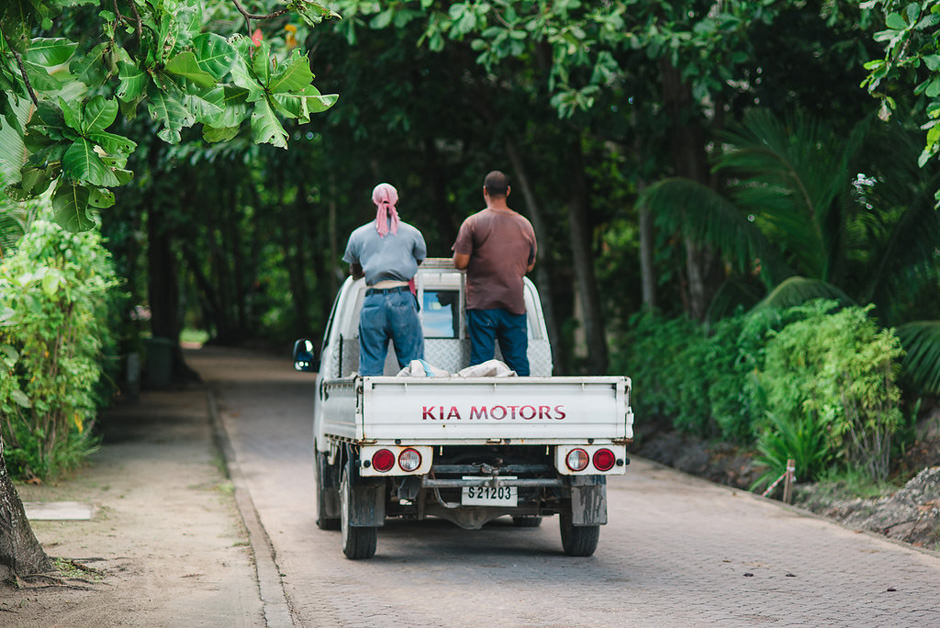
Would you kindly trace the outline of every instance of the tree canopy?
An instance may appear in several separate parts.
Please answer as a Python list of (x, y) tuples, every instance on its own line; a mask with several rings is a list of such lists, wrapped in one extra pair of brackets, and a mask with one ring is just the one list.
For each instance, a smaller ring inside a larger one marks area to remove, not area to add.
[[(334, 105), (337, 95), (322, 95), (314, 85), (308, 57), (296, 47), (296, 33), (338, 15), (308, 0), (294, 0), (265, 14), (249, 13), (238, 0), (209, 2), (197, 0), (117, 1), (109, 4), (88, 0), (15, 0), (0, 11), (0, 120), (16, 132), (16, 147), (5, 155), (8, 190), (16, 199), (37, 196), (52, 186), (57, 221), (73, 229), (87, 229), (93, 225), (88, 208), (106, 209), (114, 204), (113, 188), (129, 182), (134, 174), (125, 167), (138, 142), (111, 130), (120, 114), (129, 121), (145, 111), (158, 138), (170, 144), (180, 143), (183, 130), (200, 124), (204, 141), (215, 142), (235, 138), (244, 122), (249, 121), (251, 141), (286, 148), (288, 137), (281, 120), (305, 121)], [(286, 36), (270, 40), (251, 24), (289, 14), (298, 16), (302, 26), (292, 25)], [(246, 33), (233, 32), (243, 20)]]

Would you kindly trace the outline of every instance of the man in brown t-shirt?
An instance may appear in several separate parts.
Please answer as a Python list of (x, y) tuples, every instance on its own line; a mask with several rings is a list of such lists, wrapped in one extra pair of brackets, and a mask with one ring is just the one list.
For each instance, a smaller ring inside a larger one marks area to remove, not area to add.
[(523, 277), (535, 264), (537, 244), (533, 228), (528, 220), (508, 207), (507, 200), (510, 190), (508, 177), (500, 171), (492, 171), (485, 177), (483, 191), (486, 208), (468, 217), (461, 226), (453, 249), (455, 266), (459, 269), (467, 269), (467, 325), (471, 346), (470, 365), (478, 364), (494, 358), (496, 339), (505, 361), (519, 376), (527, 376), (530, 372), (527, 354), (527, 335), (526, 314), (523, 291)]

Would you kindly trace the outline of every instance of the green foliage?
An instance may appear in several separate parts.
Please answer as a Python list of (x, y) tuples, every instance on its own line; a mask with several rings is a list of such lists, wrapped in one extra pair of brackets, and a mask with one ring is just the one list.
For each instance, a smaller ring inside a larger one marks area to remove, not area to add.
[(40, 220), (33, 222), (15, 252), (0, 262), (0, 425), (10, 472), (21, 476), (47, 478), (78, 464), (97, 445), (92, 430), (98, 408), (105, 402), (100, 381), (107, 362), (105, 351), (114, 350), (109, 326), (116, 280), (109, 256), (96, 232), (71, 233), (52, 223)]
[(614, 352), (614, 367), (631, 375), (636, 393), (633, 404), (638, 415), (670, 417), (676, 428), (703, 436), (718, 436), (740, 442), (748, 442), (752, 439), (751, 424), (756, 413), (754, 391), (747, 383), (759, 356), (748, 352), (760, 347), (759, 342), (741, 341), (748, 334), (763, 334), (756, 325), (745, 326), (749, 319), (742, 314), (720, 321), (709, 334), (702, 326), (684, 317), (667, 319), (648, 313), (634, 319), (619, 352)]
[(917, 107), (923, 110), (927, 120), (920, 127), (926, 131), (925, 145), (918, 161), (921, 166), (940, 152), (940, 40), (937, 36), (937, 30), (940, 25), (940, 0), (925, 0), (921, 2), (910, 2), (906, 0), (870, 0), (862, 5), (870, 8), (881, 7), (884, 15), (884, 29), (876, 33), (874, 37), (884, 47), (884, 57), (867, 62), (864, 67), (870, 72), (862, 84), (872, 95), (882, 99), (882, 118), (887, 119), (896, 108), (896, 83), (914, 83), (913, 93), (921, 97)]
[[(250, 119), (251, 140), (286, 148), (288, 136), (281, 119), (307, 123), (311, 116), (334, 105), (337, 95), (322, 95), (314, 86), (308, 58), (297, 50), (292, 25), (291, 42), (276, 39), (278, 54), (260, 32), (251, 39), (237, 33), (227, 37), (203, 30), (211, 18), (237, 17), (236, 6), (220, 0), (207, 3), (200, 0), (165, 0), (159, 3), (134, 0), (93, 13), (74, 0), (31, 0), (12, 4), (0, 10), (0, 126), (25, 141), (25, 152), (7, 174), (13, 193), (19, 200), (37, 196), (53, 185), (57, 223), (76, 231), (93, 227), (88, 211), (114, 205), (113, 188), (127, 183), (134, 175), (124, 167), (137, 145), (129, 138), (109, 131), (120, 113), (130, 121), (143, 106), (156, 127), (156, 135), (167, 143), (180, 143), (184, 129), (200, 123), (206, 141), (222, 141), (234, 138), (243, 122)], [(293, 9), (307, 26), (339, 15), (308, 0), (293, 0), (288, 7), (259, 17), (240, 11), (245, 20), (275, 18)], [(24, 103), (30, 107), (25, 121), (21, 115)]]
[(764, 393), (767, 413), (780, 423), (792, 426), (799, 432), (814, 433), (805, 421), (816, 423), (828, 432), (827, 447), (847, 464), (865, 469), (873, 477), (884, 480), (889, 470), (892, 436), (902, 423), (902, 416), (899, 408), (900, 392), (896, 380), (902, 353), (898, 339), (890, 330), (879, 330), (867, 314), (869, 308), (848, 307), (836, 312), (837, 303), (832, 301), (814, 301), (791, 310), (803, 319), (789, 324), (775, 334), (767, 344), (765, 362), (759, 376), (759, 384)]
[(808, 415), (792, 417), (785, 417), (770, 412), (768, 416), (768, 424), (760, 435), (757, 444), (758, 456), (756, 460), (767, 468), (754, 483), (752, 489), (763, 488), (772, 483), (784, 473), (789, 459), (794, 459), (795, 474), (798, 480), (811, 481), (825, 471), (832, 457), (827, 430), (823, 423)]
[(912, 381), (914, 385), (929, 394), (940, 394), (940, 321), (916, 321), (899, 326), (896, 331), (905, 351), (903, 363), (903, 374)]
[(901, 426), (900, 393), (896, 381), (901, 353), (899, 341), (890, 330), (879, 329), (868, 316), (870, 308), (848, 307), (839, 310), (837, 301), (816, 301), (788, 308), (761, 307), (719, 321), (710, 331), (684, 318), (664, 319), (648, 313), (634, 319), (619, 353), (615, 353), (615, 364), (633, 378), (636, 394), (634, 402), (638, 415), (670, 417), (675, 428), (743, 443), (756, 442), (767, 471), (759, 483), (768, 483), (781, 474), (788, 458), (796, 458), (800, 477), (811, 481), (834, 463), (859, 470), (882, 481), (888, 473), (893, 436)]

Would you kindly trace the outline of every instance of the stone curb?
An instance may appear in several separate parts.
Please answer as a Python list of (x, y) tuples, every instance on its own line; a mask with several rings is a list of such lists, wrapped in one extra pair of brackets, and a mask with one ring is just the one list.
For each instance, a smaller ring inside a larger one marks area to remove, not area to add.
[(249, 535), (249, 539), (256, 568), (257, 578), (266, 628), (293, 628), (298, 625), (285, 592), (273, 545), (260, 519), (240, 469), (223, 419), (219, 412), (214, 393), (207, 387), (207, 402), (215, 441), (221, 453), (227, 474), (233, 485), (236, 504)]

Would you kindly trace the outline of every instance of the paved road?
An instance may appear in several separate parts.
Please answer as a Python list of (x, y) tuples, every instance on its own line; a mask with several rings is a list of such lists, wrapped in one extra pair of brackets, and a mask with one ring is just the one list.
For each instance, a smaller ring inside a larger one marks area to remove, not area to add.
[(291, 371), (289, 360), (208, 348), (187, 356), (216, 392), (238, 464), (262, 522), (271, 539), (295, 626), (706, 626), (940, 626), (940, 557), (859, 533), (736, 490), (718, 486), (636, 459), (626, 475), (609, 482), (609, 525), (602, 528), (598, 552), (588, 559), (563, 556), (556, 518), (546, 519), (541, 528), (525, 529), (498, 522), (478, 531), (465, 531), (445, 522), (390, 523), (380, 531), (376, 558), (366, 561), (348, 561), (341, 554), (339, 532), (318, 531), (314, 523), (311, 450), (312, 376)]

